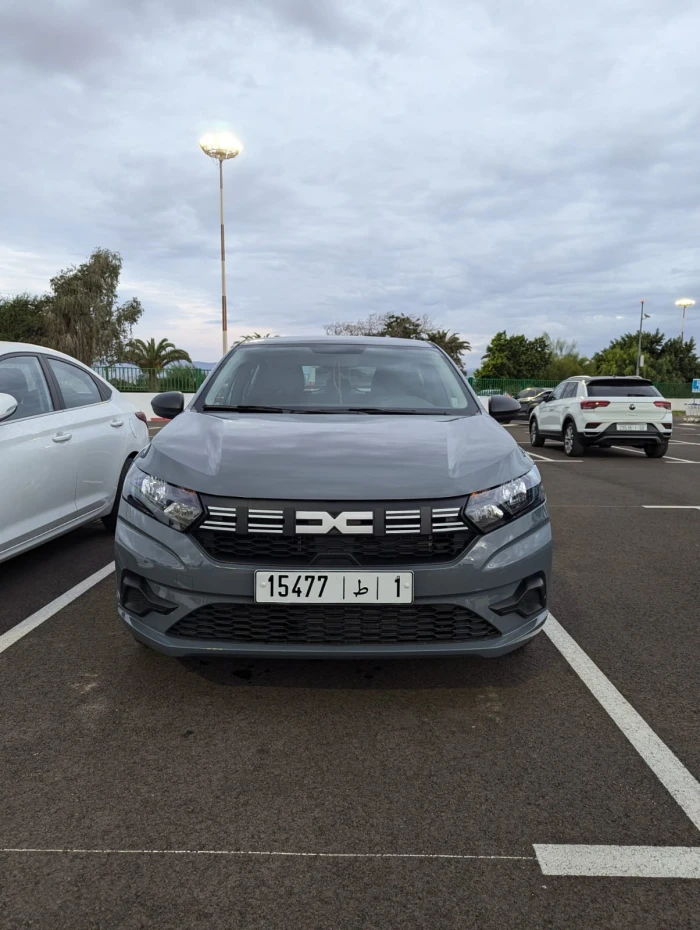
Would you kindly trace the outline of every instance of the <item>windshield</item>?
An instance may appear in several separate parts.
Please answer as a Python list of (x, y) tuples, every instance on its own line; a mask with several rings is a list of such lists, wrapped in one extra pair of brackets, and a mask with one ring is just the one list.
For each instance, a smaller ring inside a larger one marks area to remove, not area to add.
[(354, 411), (366, 413), (379, 412), (474, 415), (480, 412), (477, 403), (460, 377), (440, 352), (425, 347), (353, 345), (349, 343), (306, 345), (251, 345), (237, 348), (219, 371), (214, 374), (203, 399), (203, 408), (266, 408), (270, 411), (333, 412)]

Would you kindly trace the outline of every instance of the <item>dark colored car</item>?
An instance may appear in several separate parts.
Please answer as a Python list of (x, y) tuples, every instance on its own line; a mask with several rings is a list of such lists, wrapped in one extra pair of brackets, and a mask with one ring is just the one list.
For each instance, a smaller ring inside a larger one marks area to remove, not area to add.
[(435, 345), (412, 339), (318, 337), (241, 343), (224, 358), (186, 408), (182, 394), (168, 393), (153, 399), (155, 414), (175, 419), (158, 434), (127, 475), (119, 514), (116, 549), (119, 613), (136, 640), (170, 655), (205, 654), (347, 657), (469, 654), (498, 657), (529, 642), (545, 624), (551, 564), (551, 529), (540, 475), (535, 465), (497, 420), (508, 421), (518, 408), (514, 398), (491, 396), (487, 412), (456, 365)]
[(553, 389), (541, 387), (529, 387), (518, 393), (516, 398), (520, 404), (520, 412), (519, 416), (529, 420), (532, 410), (547, 397), (551, 396)]

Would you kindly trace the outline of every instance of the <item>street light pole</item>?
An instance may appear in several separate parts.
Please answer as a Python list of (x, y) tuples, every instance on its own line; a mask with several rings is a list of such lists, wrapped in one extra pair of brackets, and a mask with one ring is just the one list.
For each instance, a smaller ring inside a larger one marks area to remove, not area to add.
[(222, 323), (222, 342), (223, 354), (226, 355), (228, 349), (226, 281), (225, 248), (224, 204), (223, 183), (223, 161), (234, 158), (241, 152), (241, 144), (231, 133), (225, 132), (209, 133), (201, 138), (199, 144), (204, 153), (219, 162), (220, 218), (221, 268), (221, 301)]
[(221, 244), (221, 274), (222, 328), (222, 339), (223, 355), (227, 355), (228, 347), (227, 320), (226, 272), (225, 263), (225, 243), (224, 210), (223, 175), (223, 158), (219, 158), (220, 201), (220, 222)]
[(640, 319), (638, 341), (638, 348), (636, 364), (636, 376), (640, 375), (640, 366), (642, 342), (642, 333), (644, 314), (644, 298), (641, 302)]
[(695, 300), (690, 298), (682, 298), (675, 301), (675, 305), (682, 308), (682, 319), (681, 342), (683, 345), (684, 341), (684, 336), (685, 316), (687, 307), (694, 306), (695, 304)]

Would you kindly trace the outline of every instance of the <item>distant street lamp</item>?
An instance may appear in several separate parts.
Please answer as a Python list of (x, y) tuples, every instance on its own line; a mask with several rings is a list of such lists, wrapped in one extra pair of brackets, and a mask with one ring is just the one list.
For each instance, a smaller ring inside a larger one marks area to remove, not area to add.
[(685, 316), (687, 307), (694, 306), (696, 302), (694, 299), (688, 298), (682, 298), (675, 301), (675, 305), (683, 308), (682, 321), (681, 341), (684, 342), (684, 334)]
[(225, 262), (224, 202), (223, 197), (223, 161), (235, 158), (240, 152), (242, 147), (239, 141), (231, 132), (214, 132), (205, 134), (199, 141), (199, 145), (205, 154), (219, 162), (220, 212), (221, 244), (221, 276), (222, 298), (222, 335), (223, 355), (228, 352), (227, 319), (226, 277)]
[(640, 374), (641, 361), (642, 357), (641, 353), (642, 343), (642, 338), (643, 320), (650, 318), (650, 315), (644, 313), (644, 305), (645, 301), (643, 298), (641, 301), (640, 320), (638, 340), (638, 348), (636, 366), (636, 375)]

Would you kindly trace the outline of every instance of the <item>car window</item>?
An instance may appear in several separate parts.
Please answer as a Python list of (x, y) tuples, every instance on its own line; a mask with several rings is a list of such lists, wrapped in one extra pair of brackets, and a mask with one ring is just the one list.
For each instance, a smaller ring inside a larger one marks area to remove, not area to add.
[(442, 354), (426, 347), (389, 347), (348, 343), (318, 344), (239, 346), (212, 379), (203, 399), (206, 407), (255, 406), (281, 407), (286, 410), (338, 412), (348, 408), (425, 413), (445, 411), (474, 415), (480, 412), (476, 402), (455, 370)]
[(95, 382), (90, 374), (74, 365), (55, 359), (47, 359), (48, 363), (56, 378), (66, 407), (73, 408), (100, 403), (102, 398)]
[(578, 385), (577, 381), (568, 383), (564, 392), (562, 396), (564, 398), (569, 398), (575, 396), (577, 389)]
[(639, 382), (631, 380), (627, 382), (616, 379), (615, 381), (589, 382), (588, 387), (588, 397), (630, 397), (651, 396), (658, 397), (662, 396), (658, 390), (650, 383)]
[(569, 382), (561, 382), (555, 389), (552, 395), (552, 400), (557, 400), (562, 398), (568, 386)]
[(46, 380), (38, 359), (33, 356), (17, 356), (0, 360), (0, 393), (12, 395), (19, 404), (13, 414), (5, 419), (0, 424), (33, 416), (50, 412), (54, 409)]

